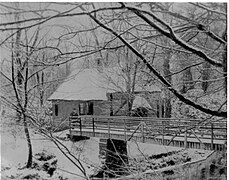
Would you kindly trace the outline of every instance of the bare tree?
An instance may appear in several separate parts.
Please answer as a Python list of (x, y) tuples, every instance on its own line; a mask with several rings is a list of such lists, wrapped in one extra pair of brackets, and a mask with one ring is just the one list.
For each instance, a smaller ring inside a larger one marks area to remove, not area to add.
[[(29, 10), (23, 6), (12, 8), (6, 3), (0, 3), (0, 7), (4, 10), (1, 16), (11, 17), (0, 24), (0, 30), (4, 35), (0, 40), (1, 49), (7, 47), (12, 56), (11, 61), (12, 77), (2, 74), (12, 86), (16, 97), (11, 105), (21, 114), (23, 118), (30, 151), (31, 151), (27, 123), (31, 123), (28, 113), (34, 114), (34, 110), (29, 109), (31, 93), (39, 92), (40, 105), (44, 105), (44, 90), (49, 81), (53, 83), (54, 79), (48, 79), (48, 73), (51, 77), (52, 72), (43, 70), (49, 68), (58, 71), (58, 67), (63, 66), (67, 63), (81, 59), (100, 57), (104, 58), (103, 54), (112, 50), (117, 53), (124, 49), (125, 65), (125, 73), (127, 79), (128, 109), (131, 110), (132, 97), (135, 81), (135, 73), (138, 67), (145, 67), (141, 70), (146, 71), (151, 79), (142, 76), (142, 80), (159, 85), (166, 88), (166, 95), (171, 94), (185, 104), (210, 116), (227, 118), (226, 105), (227, 54), (227, 18), (226, 3), (173, 3), (169, 4), (148, 2), (144, 3), (76, 3), (46, 3), (47, 9), (38, 9), (35, 5)], [(200, 104), (186, 95), (190, 89), (197, 90), (200, 86), (205, 91), (200, 96), (214, 95), (218, 92), (224, 91), (223, 102), (219, 101), (215, 107)], [(173, 82), (176, 76), (181, 77), (185, 76), (184, 81)], [(31, 166), (31, 155), (30, 153), (27, 167)], [(179, 84), (183, 87), (185, 95), (180, 92)], [(49, 83), (54, 89), (58, 84)], [(130, 58), (134, 57), (134, 63), (130, 63)], [(56, 27), (55, 31), (46, 27)], [(32, 87), (30, 79), (34, 80)], [(172, 19), (166, 19), (169, 15)], [(83, 25), (81, 19), (85, 20)], [(61, 75), (57, 73), (52, 76)]]
[[(121, 3), (120, 9), (126, 9), (136, 15), (140, 20), (156, 30), (162, 35), (170, 39), (175, 43), (182, 48), (214, 66), (217, 68), (222, 68), (226, 65), (222, 63), (222, 59), (221, 61), (210, 56), (203, 49), (202, 51), (191, 44), (189, 44), (186, 42), (175, 33), (174, 28), (169, 25), (164, 21), (153, 13), (139, 8)], [(87, 12), (88, 14), (95, 22), (118, 38), (135, 54), (141, 59), (155, 76), (179, 99), (187, 104), (192, 106), (197, 109), (211, 115), (217, 116), (226, 117), (226, 112), (208, 109), (186, 98), (176, 90), (172, 86), (149, 62), (144, 56), (131, 45), (127, 40), (122, 37), (116, 32), (102, 22), (96, 18), (89, 12)], [(226, 42), (221, 39), (220, 37), (209, 30), (203, 30), (204, 26), (198, 22), (194, 22), (198, 25), (195, 26), (200, 29), (198, 30), (205, 31), (206, 35), (213, 37), (216, 42), (225, 44)]]
[[(39, 123), (44, 120), (41, 114), (44, 116), (45, 107), (44, 106), (45, 97), (44, 90), (47, 85), (50, 79), (45, 82), (45, 71), (47, 68), (47, 66), (40, 65), (46, 62), (44, 55), (47, 51), (41, 49), (42, 53), (37, 52), (39, 45), (44, 37), (44, 36), (39, 37), (40, 30), (39, 26), (34, 29), (30, 31), (27, 29), (20, 29), (23, 24), (19, 23), (16, 26), (15, 33), (12, 34), (10, 41), (4, 44), (4, 48), (8, 50), (11, 54), (10, 69), (11, 74), (9, 77), (9, 74), (4, 72), (6, 70), (1, 69), (1, 74), (5, 80), (5, 84), (1, 87), (7, 89), (1, 97), (2, 100), (7, 103), (10, 107), (16, 111), (17, 115), (17, 124), (23, 122), (24, 130), (28, 146), (28, 158), (26, 167), (29, 168), (32, 166), (32, 162), (33, 156), (32, 146), (29, 129), (31, 125), (32, 121), (30, 117), (34, 117), (37, 115), (36, 121)], [(15, 22), (21, 21), (22, 16), (20, 11), (21, 7), (18, 5), (21, 3), (15, 3), (15, 10), (13, 14), (13, 18), (15, 17)], [(40, 102), (40, 108), (37, 107), (38, 101)], [(14, 92), (13, 94), (9, 91), (11, 88)], [(39, 97), (35, 97), (38, 91)], [(10, 13), (10, 9), (8, 6), (7, 8)], [(6, 64), (5, 69), (9, 68)], [(39, 55), (43, 53), (43, 56)], [(6, 59), (9, 57), (3, 57)], [(36, 82), (33, 80), (36, 79)]]

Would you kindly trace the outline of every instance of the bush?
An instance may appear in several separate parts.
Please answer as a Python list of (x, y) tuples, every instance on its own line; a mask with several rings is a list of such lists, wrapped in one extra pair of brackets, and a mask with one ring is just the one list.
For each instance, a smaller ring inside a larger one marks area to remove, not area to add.
[(51, 177), (56, 169), (57, 163), (57, 159), (55, 159), (55, 156), (51, 154), (49, 154), (45, 151), (43, 151), (43, 152), (35, 154), (35, 159), (38, 161), (34, 161), (33, 164), (33, 168), (37, 169), (38, 170), (42, 170), (46, 172), (47, 172)]
[[(195, 169), (188, 169), (185, 174), (184, 173), (181, 177), (181, 179), (188, 180), (197, 180), (195, 179), (202, 180), (226, 180), (227, 172), (227, 166), (226, 157), (224, 153), (225, 152), (217, 152), (210, 160), (203, 163)], [(180, 172), (181, 175), (184, 172)]]

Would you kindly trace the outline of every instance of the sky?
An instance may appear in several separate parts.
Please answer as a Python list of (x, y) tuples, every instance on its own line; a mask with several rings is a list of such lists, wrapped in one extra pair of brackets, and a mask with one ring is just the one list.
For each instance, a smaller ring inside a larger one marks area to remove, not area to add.
[[(53, 41), (49, 41), (54, 39), (60, 36), (60, 34), (66, 31), (66, 29), (70, 29), (79, 26), (84, 25), (82, 26), (87, 26), (89, 22), (87, 17), (86, 16), (82, 16), (78, 17), (75, 16), (74, 18), (59, 18), (50, 20), (47, 22), (41, 25), (41, 29), (40, 32), (39, 37), (46, 36), (46, 39), (49, 39), (48, 43), (49, 45), (53, 45)], [(36, 9), (36, 10), (40, 9), (44, 9), (44, 8), (62, 12), (64, 11), (72, 8), (72, 6), (65, 6), (57, 4), (43, 3), (36, 3), (38, 2), (29, 3), (25, 2), (27, 3), (21, 3), (20, 2), (19, 7), (24, 9), (26, 11), (30, 11)], [(9, 59), (11, 55), (11, 48), (6, 48), (6, 46), (0, 46), (0, 53), (1, 51), (0, 60), (1, 61), (4, 59)], [(14, 16), (10, 15), (11, 16), (5, 16), (1, 15), (0, 17), (1, 23), (9, 22), (14, 21)], [(32, 13), (26, 13), (25, 17), (21, 16), (19, 17), (22, 19), (27, 19), (36, 17), (40, 17), (36, 14)], [(9, 31), (1, 33), (0, 38), (2, 40), (6, 37), (12, 32), (11, 31)], [(48, 16), (56, 14), (56, 12), (47, 11), (42, 15), (47, 16)], [(33, 34), (37, 28), (37, 25), (35, 28), (31, 28), (29, 31), (29, 35), (31, 38)], [(8, 3), (4, 3), (4, 5), (11, 7), (15, 6), (15, 3), (9, 2)], [(1, 6), (0, 7), (0, 13), (4, 13), (3, 9), (6, 9)], [(22, 32), (22, 36), (23, 38), (23, 34)]]

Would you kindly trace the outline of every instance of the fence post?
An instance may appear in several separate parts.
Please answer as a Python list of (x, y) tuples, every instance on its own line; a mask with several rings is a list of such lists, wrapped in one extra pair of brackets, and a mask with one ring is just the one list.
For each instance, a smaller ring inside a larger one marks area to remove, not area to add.
[(142, 121), (142, 125), (141, 129), (142, 133), (141, 131), (142, 135), (142, 142), (144, 143), (145, 142), (144, 133), (144, 123)]
[(162, 145), (164, 145), (164, 121), (162, 119)]
[(70, 115), (68, 119), (69, 121), (69, 129), (70, 133), (69, 131), (70, 135), (70, 139), (71, 139), (72, 133), (71, 127), (72, 129), (71, 124), (71, 118), (70, 120), (71, 116)]
[(126, 125), (126, 119), (124, 117), (124, 140), (127, 141), (127, 137), (126, 130), (127, 130)]
[(108, 118), (108, 138), (110, 139), (111, 138), (110, 135), (110, 118)]
[(213, 141), (214, 135), (214, 127), (212, 122), (211, 124), (211, 150), (213, 150), (214, 146), (213, 147), (214, 143)]
[(80, 128), (80, 136), (82, 136), (82, 120), (81, 122), (82, 118), (80, 116), (79, 118), (80, 122), (79, 120)]
[(92, 120), (93, 125), (92, 123), (93, 127), (93, 137), (95, 137), (95, 122), (93, 117)]
[(185, 125), (185, 129), (184, 140), (184, 147), (187, 148), (187, 123), (183, 124)]

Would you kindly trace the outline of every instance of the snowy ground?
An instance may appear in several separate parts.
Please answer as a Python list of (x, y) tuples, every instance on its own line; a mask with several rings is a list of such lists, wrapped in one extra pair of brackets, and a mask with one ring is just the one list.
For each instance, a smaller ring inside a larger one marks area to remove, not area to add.
[[(39, 175), (45, 179), (59, 179), (60, 174), (64, 178), (66, 177), (70, 179), (82, 179), (82, 174), (57, 148), (52, 142), (46, 139), (38, 134), (31, 132), (32, 141), (33, 147), (33, 154), (39, 153), (43, 151), (50, 153), (55, 155), (58, 161), (57, 164), (58, 164), (57, 169), (52, 177), (51, 177), (43, 171), (41, 172), (33, 172), (36, 170), (18, 170), (18, 167), (23, 167), (27, 159), (27, 146), (26, 141), (24, 137), (23, 131), (8, 131), (2, 129), (1, 136), (1, 171), (2, 179), (19, 179), (21, 174), (25, 175), (30, 173), (40, 173)], [(86, 170), (89, 175), (93, 173), (95, 168), (100, 166), (101, 162), (99, 158), (99, 138), (89, 138), (91, 139), (73, 143), (70, 141), (63, 141), (66, 146), (78, 157), (81, 159)], [(180, 150), (182, 148), (175, 147), (171, 147), (151, 144), (147, 144), (132, 142), (128, 142), (128, 155), (131, 157), (139, 157), (143, 154), (147, 155), (157, 154)], [(65, 131), (54, 134), (60, 137), (66, 137), (66, 133), (69, 131)], [(190, 153), (193, 152), (196, 150), (191, 150)]]
[[(23, 167), (27, 159), (27, 146), (25, 138), (21, 135), (16, 138), (12, 135), (4, 133), (1, 136), (1, 157), (2, 177), (10, 177), (12, 176), (17, 177), (17, 173), (21, 173), (16, 169), (19, 167)], [(63, 155), (51, 141), (44, 139), (41, 135), (31, 133), (32, 137), (33, 150), (33, 154), (39, 153), (43, 151), (47, 151), (48, 153), (53, 154), (57, 157), (58, 161), (58, 169), (56, 174), (51, 179), (55, 179), (61, 174), (63, 174), (63, 177), (67, 177), (70, 179), (74, 178), (78, 176), (77, 180), (83, 174)], [(93, 173), (92, 169), (99, 166), (100, 162), (98, 156), (98, 152), (99, 148), (98, 145), (99, 139), (91, 138), (90, 140), (73, 143), (69, 141), (64, 142), (66, 146), (78, 156), (80, 156), (80, 158), (83, 162), (85, 168), (88, 173), (89, 174)], [(29, 172), (21, 172), (24, 173), (31, 173)], [(2, 170), (7, 169), (9, 170)]]

